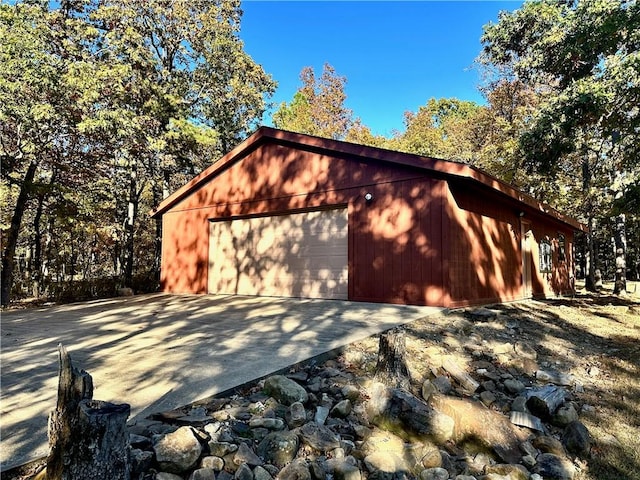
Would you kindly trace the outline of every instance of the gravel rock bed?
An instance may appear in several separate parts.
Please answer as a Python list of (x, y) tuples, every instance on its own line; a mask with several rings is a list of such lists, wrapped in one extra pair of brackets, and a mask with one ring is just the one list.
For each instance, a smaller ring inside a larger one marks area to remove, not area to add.
[(201, 402), (174, 411), (161, 413), (130, 426), (133, 479), (196, 480), (365, 480), (419, 479), (424, 480), (508, 480), (573, 479), (589, 455), (592, 440), (579, 416), (595, 408), (579, 401), (585, 380), (563, 369), (562, 362), (555, 362), (529, 332), (526, 323), (541, 320), (523, 315), (507, 305), (498, 307), (460, 310), (405, 326), (407, 341), (407, 364), (411, 381), (408, 391), (379, 383), (374, 375), (377, 358), (377, 336), (344, 348), (337, 357), (320, 363), (311, 362), (248, 385), (233, 395)]

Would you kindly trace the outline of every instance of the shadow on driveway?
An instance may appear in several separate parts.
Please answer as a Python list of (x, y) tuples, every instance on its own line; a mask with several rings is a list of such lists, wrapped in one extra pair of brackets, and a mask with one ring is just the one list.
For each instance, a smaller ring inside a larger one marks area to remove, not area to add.
[(131, 404), (132, 418), (145, 417), (154, 412), (169, 410), (213, 395), (360, 339), (441, 311), (436, 308), (325, 300), (258, 297), (154, 294), (53, 307), (9, 312), (2, 314), (0, 417), (1, 425), (1, 471), (6, 470), (46, 455), (48, 451), (46, 427), (48, 414), (55, 407), (58, 369), (57, 347), (60, 342), (69, 350), (75, 366), (88, 371), (94, 379), (94, 399)]

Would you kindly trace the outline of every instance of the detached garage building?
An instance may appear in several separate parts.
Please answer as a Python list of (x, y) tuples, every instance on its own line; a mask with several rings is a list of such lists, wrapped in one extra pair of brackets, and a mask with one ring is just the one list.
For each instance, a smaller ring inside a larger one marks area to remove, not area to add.
[(441, 306), (458, 306), (566, 293), (572, 290), (573, 254), (573, 233), (582, 225), (493, 177), (467, 165), (262, 127), (228, 154), (163, 201), (152, 215), (163, 218), (161, 283), (164, 291), (178, 293), (204, 293), (304, 297)]

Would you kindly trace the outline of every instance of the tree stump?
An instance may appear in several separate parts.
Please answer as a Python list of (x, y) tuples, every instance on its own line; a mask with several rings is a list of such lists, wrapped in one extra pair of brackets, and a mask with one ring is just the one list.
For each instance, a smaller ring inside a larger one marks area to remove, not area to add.
[(93, 382), (90, 374), (73, 366), (70, 355), (63, 346), (59, 344), (59, 358), (60, 364), (57, 406), (49, 418), (49, 438), (50, 452), (47, 459), (46, 480), (68, 480), (93, 479), (130, 480), (129, 449), (129, 438), (126, 426), (126, 421), (130, 412), (130, 406), (126, 404), (115, 405), (111, 403), (93, 400)]
[(405, 360), (406, 350), (406, 342), (404, 329), (396, 328), (381, 334), (379, 340), (379, 349), (377, 363), (375, 373), (375, 378), (382, 383), (393, 388), (400, 388), (408, 390), (410, 385), (410, 374)]

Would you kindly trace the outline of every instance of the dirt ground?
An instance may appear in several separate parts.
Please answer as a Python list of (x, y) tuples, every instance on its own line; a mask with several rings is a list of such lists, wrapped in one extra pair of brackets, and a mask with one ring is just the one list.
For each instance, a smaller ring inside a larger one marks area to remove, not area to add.
[[(575, 459), (578, 469), (577, 480), (607, 480), (640, 479), (640, 294), (640, 284), (631, 284), (638, 292), (622, 297), (612, 295), (610, 289), (604, 289), (598, 294), (578, 293), (572, 298), (531, 301), (490, 306), (492, 310), (500, 312), (497, 320), (470, 323), (464, 310), (414, 323), (407, 327), (407, 347), (410, 373), (417, 382), (434, 375), (439, 359), (446, 355), (454, 355), (458, 364), (466, 366), (469, 373), (474, 374), (473, 361), (481, 356), (492, 356), (498, 364), (519, 376), (533, 378), (536, 369), (557, 371), (572, 376), (571, 396), (580, 413), (580, 420), (588, 427), (593, 443), (590, 459)], [(374, 368), (378, 347), (377, 340), (372, 338), (362, 342), (352, 352), (360, 351), (369, 357), (368, 368)], [(538, 353), (533, 366), (512, 353), (516, 342), (530, 346)], [(491, 408), (507, 411), (510, 406), (498, 403)]]

